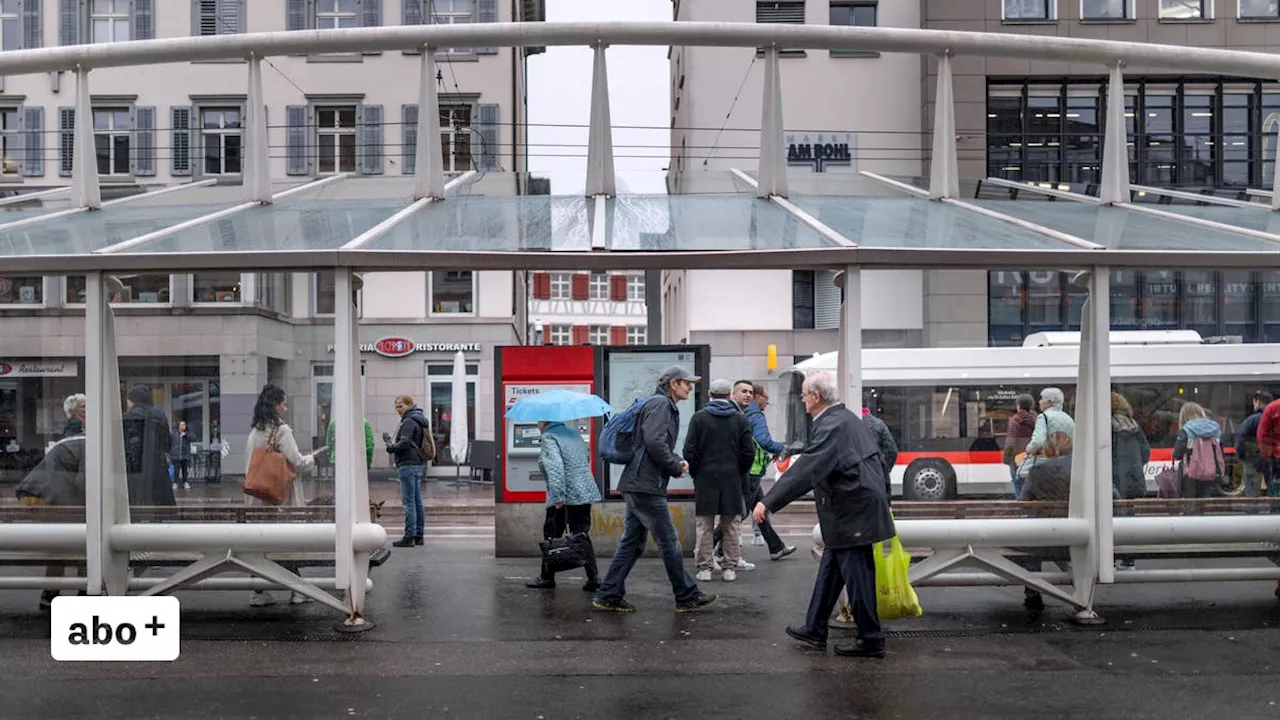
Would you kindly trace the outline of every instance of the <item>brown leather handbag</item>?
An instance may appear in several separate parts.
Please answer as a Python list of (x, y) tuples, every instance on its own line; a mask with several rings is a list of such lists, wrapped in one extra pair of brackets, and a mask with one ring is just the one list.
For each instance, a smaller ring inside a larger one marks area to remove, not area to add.
[(254, 449), (244, 484), (244, 493), (272, 505), (281, 505), (289, 495), (291, 488), (297, 477), (297, 471), (280, 452), (276, 442), (278, 427), (271, 431), (266, 447)]

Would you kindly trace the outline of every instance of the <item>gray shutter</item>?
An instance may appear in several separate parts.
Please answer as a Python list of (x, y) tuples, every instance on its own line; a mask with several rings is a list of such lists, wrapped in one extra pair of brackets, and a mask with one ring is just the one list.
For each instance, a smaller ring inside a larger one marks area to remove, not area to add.
[(73, 173), (74, 131), (75, 123), (75, 111), (73, 107), (59, 107), (59, 176), (70, 177)]
[(834, 285), (835, 272), (830, 270), (822, 270), (815, 273), (813, 290), (814, 296), (814, 329), (835, 329), (839, 328), (841, 296), (840, 289)]
[(312, 25), (311, 3), (307, 0), (287, 0), (286, 7), (286, 30), (291, 31), (309, 29)]
[(130, 154), (132, 175), (143, 177), (156, 176), (156, 146), (155, 142), (156, 116), (157, 109), (152, 106), (147, 107), (137, 107), (134, 112), (131, 150)]
[[(474, 21), (480, 23), (496, 23), (498, 19), (497, 6), (497, 0), (475, 0), (476, 3), (473, 15)], [(497, 54), (497, 48), (488, 47), (490, 48), (474, 48), (475, 54)]]
[(418, 106), (414, 104), (404, 104), (402, 108), (402, 175), (415, 175), (416, 163), (416, 156), (418, 112)]
[(358, 109), (357, 127), (359, 148), (359, 159), (358, 168), (360, 173), (366, 175), (379, 175), (384, 173), (384, 146), (383, 105), (360, 105)]
[(63, 46), (82, 44), (80, 27), (81, 23), (81, 0), (59, 0), (59, 44)]
[(131, 40), (149, 40), (155, 38), (154, 0), (132, 0), (132, 23)]
[(23, 176), (30, 177), (41, 177), (45, 174), (44, 157), (44, 108), (40, 106), (26, 106), (22, 110), (24, 153), (21, 171)]
[[(383, 24), (382, 10), (383, 0), (360, 0), (360, 15), (362, 27), (377, 27)], [(381, 51), (372, 50), (370, 51), (364, 51), (362, 55), (381, 55)]]
[(498, 126), (499, 118), (499, 104), (478, 104), (477, 109), (476, 121), (473, 125), (472, 142), (472, 155), (475, 163), (476, 169), (484, 171), (498, 169), (500, 155)]
[(36, 49), (42, 47), (43, 30), (42, 13), (43, 0), (25, 0), (22, 4), (23, 49)]
[(191, 130), (192, 122), (192, 108), (188, 106), (171, 106), (171, 165), (170, 174), (176, 177), (193, 175), (193, 166), (192, 159), (194, 155)]
[(246, 32), (246, 16), (245, 0), (217, 0), (218, 34), (237, 34)]
[(402, 0), (402, 25), (419, 25), (424, 24), (424, 14), (422, 0)]
[(311, 134), (308, 125), (308, 106), (292, 106), (286, 106), (286, 174), (291, 175), (310, 175), (310, 159), (308, 150), (311, 144), (309, 140)]

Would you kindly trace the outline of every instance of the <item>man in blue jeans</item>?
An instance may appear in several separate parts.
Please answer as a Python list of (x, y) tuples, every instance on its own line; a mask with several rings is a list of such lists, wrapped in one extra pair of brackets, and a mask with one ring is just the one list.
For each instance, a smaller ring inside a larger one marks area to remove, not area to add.
[(648, 534), (653, 534), (672, 586), (678, 613), (700, 610), (714, 603), (718, 596), (703, 593), (685, 570), (679, 539), (668, 509), (666, 490), (670, 478), (682, 476), (689, 471), (687, 463), (674, 452), (678, 433), (679, 414), (676, 403), (688, 397), (699, 378), (677, 366), (666, 368), (659, 379), (655, 396), (646, 401), (639, 414), (633, 441), (635, 455), (623, 472), (618, 487), (626, 502), (625, 527), (606, 576), (591, 604), (598, 610), (632, 613), (636, 608), (625, 599), (625, 579), (645, 550)]
[(397, 468), (405, 515), (404, 538), (391, 544), (396, 547), (411, 547), (424, 545), (425, 521), (425, 510), (422, 498), (421, 483), (424, 461), (421, 450), (425, 446), (426, 433), (430, 432), (429, 423), (411, 396), (401, 395), (395, 399), (395, 409), (402, 419), (394, 440), (386, 433), (382, 433), (387, 451), (392, 454)]

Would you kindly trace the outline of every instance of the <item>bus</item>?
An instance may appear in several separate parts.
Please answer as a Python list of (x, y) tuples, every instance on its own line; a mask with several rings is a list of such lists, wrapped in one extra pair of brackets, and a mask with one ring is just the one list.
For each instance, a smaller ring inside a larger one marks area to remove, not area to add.
[[(1059, 387), (1066, 396), (1065, 410), (1074, 417), (1080, 333), (1033, 333), (1020, 347), (869, 349), (863, 351), (863, 406), (889, 426), (900, 452), (891, 476), (893, 494), (908, 500), (936, 501), (964, 497), (1012, 495), (1010, 471), (1002, 454), (1007, 423), (1016, 410), (1016, 398), (1024, 392), (1038, 399), (1042, 388)], [(1261, 390), (1280, 396), (1280, 344), (1207, 343), (1194, 331), (1115, 331), (1111, 332), (1111, 389), (1124, 395), (1134, 408), (1135, 419), (1144, 430), (1153, 450), (1146, 471), (1149, 492), (1155, 493), (1154, 476), (1171, 464), (1180, 408), (1187, 402), (1199, 402), (1222, 427), (1222, 443), (1228, 466), (1227, 478), (1217, 491), (1223, 495), (1238, 495), (1243, 489), (1242, 475), (1232, 456), (1236, 428), (1252, 411), (1252, 395)], [(808, 440), (809, 422), (801, 401), (801, 384), (806, 374), (815, 371), (837, 372), (837, 353), (831, 351), (803, 361), (780, 375), (779, 397), (783, 406), (786, 445), (790, 453), (800, 452)], [(779, 473), (790, 463), (780, 462)]]

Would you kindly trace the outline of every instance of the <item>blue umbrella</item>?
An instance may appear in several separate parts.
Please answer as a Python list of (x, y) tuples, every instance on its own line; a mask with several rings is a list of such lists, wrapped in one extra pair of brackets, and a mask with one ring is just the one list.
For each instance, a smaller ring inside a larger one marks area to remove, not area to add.
[(519, 422), (566, 422), (571, 420), (601, 416), (612, 412), (611, 406), (605, 401), (594, 394), (558, 389), (554, 389), (521, 399), (512, 406), (505, 415), (507, 419)]

